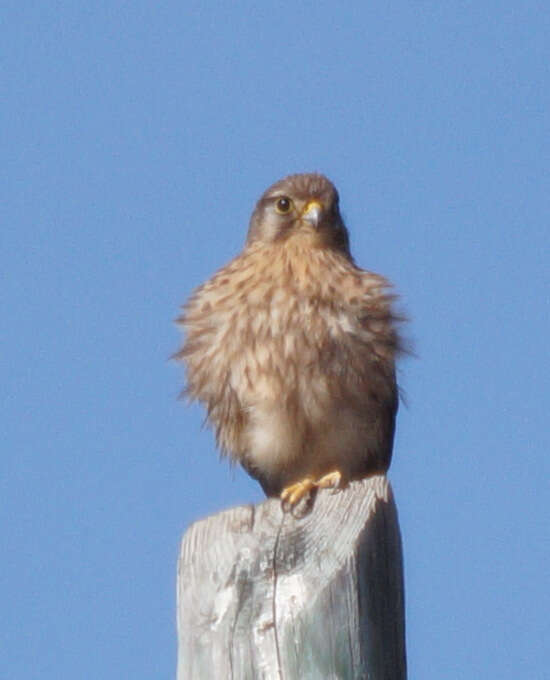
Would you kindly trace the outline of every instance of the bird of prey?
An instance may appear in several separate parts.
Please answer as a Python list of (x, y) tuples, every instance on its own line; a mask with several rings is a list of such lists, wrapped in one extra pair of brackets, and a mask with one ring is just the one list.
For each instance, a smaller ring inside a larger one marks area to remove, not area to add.
[(384, 277), (358, 268), (350, 254), (348, 232), (339, 211), (339, 193), (325, 176), (315, 173), (290, 175), (269, 187), (259, 200), (252, 215), (244, 250), (191, 295), (177, 321), (184, 328), (185, 342), (175, 357), (186, 363), (186, 396), (204, 404), (221, 452), (240, 464), (258, 481), (268, 496), (280, 496), (285, 507), (292, 508), (319, 487), (342, 488), (351, 480), (386, 471), (391, 461), (398, 396), (395, 374), (395, 359), (401, 348), (390, 285)]

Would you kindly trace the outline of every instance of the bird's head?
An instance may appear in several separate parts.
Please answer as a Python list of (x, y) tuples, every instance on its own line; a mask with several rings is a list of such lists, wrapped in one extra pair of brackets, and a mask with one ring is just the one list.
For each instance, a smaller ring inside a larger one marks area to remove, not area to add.
[(349, 254), (349, 240), (348, 233), (339, 211), (339, 200), (338, 193), (333, 184), (323, 175), (312, 173), (291, 175), (277, 182), (267, 189), (259, 200), (251, 217), (247, 240), (247, 244), (258, 242), (271, 243), (296, 238), (303, 239), (314, 247), (324, 247), (336, 249)]

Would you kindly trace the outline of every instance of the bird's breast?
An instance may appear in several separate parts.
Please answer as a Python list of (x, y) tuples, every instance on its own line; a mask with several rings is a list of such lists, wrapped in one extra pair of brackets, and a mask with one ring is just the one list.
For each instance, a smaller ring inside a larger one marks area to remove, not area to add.
[(239, 456), (245, 450), (257, 457), (270, 456), (273, 461), (293, 459), (302, 455), (315, 433), (317, 450), (321, 440), (333, 447), (334, 436), (355, 451), (353, 442), (365, 439), (364, 409), (368, 407), (369, 368), (372, 364), (371, 330), (361, 322), (361, 313), (368, 298), (376, 299), (376, 288), (381, 289), (383, 279), (361, 277), (354, 266), (341, 258), (327, 259), (320, 253), (305, 253), (291, 257), (280, 249), (270, 255), (263, 252), (238, 258), (197, 291), (187, 306), (184, 321), (187, 337), (182, 353), (187, 365), (189, 394), (207, 404), (210, 420), (216, 426), (221, 447)]

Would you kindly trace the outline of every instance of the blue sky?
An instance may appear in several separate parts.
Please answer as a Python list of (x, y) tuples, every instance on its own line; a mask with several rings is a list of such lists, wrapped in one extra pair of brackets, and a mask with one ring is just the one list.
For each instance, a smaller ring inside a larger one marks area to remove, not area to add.
[(394, 280), (408, 314), (417, 356), (402, 363), (399, 379), (408, 399), (400, 411), (391, 478), (399, 508), (406, 564), (408, 658), (411, 678), (546, 678), (550, 631), (549, 437), (550, 73), (550, 14), (544, 2), (127, 2), (5, 2), (2, 11), (2, 171), (0, 219), (3, 266), (1, 298), (3, 452), (0, 474), (3, 615), (0, 624), (0, 678), (172, 678), (175, 673), (175, 570), (180, 535), (193, 520), (234, 505), (263, 499), (257, 483), (218, 460), (211, 432), (201, 429), (202, 410), (177, 402), (183, 371), (168, 360), (181, 341), (172, 321), (189, 292), (241, 249), (253, 203), (270, 183), (291, 172), (321, 170), (337, 183), (357, 262)]

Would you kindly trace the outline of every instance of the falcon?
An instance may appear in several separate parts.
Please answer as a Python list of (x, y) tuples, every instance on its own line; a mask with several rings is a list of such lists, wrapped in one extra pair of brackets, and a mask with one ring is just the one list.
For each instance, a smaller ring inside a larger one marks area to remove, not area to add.
[(397, 327), (400, 318), (391, 310), (394, 298), (389, 282), (380, 275), (360, 269), (351, 257), (348, 233), (339, 210), (339, 196), (333, 184), (320, 173), (291, 175), (275, 183), (261, 196), (252, 215), (244, 250), (190, 296), (177, 323), (182, 326), (186, 338), (176, 357), (186, 365), (186, 396), (204, 404), (221, 453), (240, 463), (253, 478), (257, 479), (268, 496), (280, 496), (285, 508), (292, 508), (319, 488), (343, 488), (352, 480), (387, 471), (391, 460), (398, 399), (394, 362), (402, 347)]

